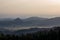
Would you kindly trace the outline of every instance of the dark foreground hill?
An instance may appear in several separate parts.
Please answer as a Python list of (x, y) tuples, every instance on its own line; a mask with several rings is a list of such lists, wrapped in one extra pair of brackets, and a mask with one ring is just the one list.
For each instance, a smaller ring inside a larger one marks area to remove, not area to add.
[(48, 32), (48, 30), (43, 31), (39, 31), (32, 33), (23, 34), (19, 35), (13, 35), (15, 34), (12, 35), (8, 34), (6, 35), (2, 33), (0, 33), (0, 40), (60, 40), (60, 27), (55, 27), (51, 28)]
[(49, 31), (51, 29), (49, 28), (34, 28), (24, 29), (16, 30), (12, 30), (1, 28), (0, 29), (0, 33), (4, 33), (5, 35), (8, 34), (12, 35), (13, 34), (18, 35), (30, 33), (34, 33), (40, 31), (47, 31), (45, 30)]

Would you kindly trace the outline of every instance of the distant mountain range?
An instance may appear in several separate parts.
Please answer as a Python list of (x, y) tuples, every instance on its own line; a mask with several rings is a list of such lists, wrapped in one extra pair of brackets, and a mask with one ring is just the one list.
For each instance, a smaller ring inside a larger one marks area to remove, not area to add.
[(0, 18), (0, 27), (16, 27), (21, 26), (19, 27), (25, 26), (23, 27), (28, 26), (60, 26), (60, 17), (50, 18), (51, 19), (46, 18), (34, 17), (29, 17), (31, 18), (23, 19), (18, 18), (14, 19), (7, 19), (1, 20)]

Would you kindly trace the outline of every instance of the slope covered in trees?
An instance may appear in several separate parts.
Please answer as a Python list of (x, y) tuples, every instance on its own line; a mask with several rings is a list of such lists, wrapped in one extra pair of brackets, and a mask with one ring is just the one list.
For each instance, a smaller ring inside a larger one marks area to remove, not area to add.
[(47, 30), (43, 31), (39, 31), (35, 33), (25, 34), (20, 35), (16, 35), (12, 34), (14, 35), (8, 35), (10, 34), (5, 35), (2, 33), (0, 33), (0, 40), (60, 40), (60, 27), (53, 27), (55, 28), (51, 28), (48, 32)]

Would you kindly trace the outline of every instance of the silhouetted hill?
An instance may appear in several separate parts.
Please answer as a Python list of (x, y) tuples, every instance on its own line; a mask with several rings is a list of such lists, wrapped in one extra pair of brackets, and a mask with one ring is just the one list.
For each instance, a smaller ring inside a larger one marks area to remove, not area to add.
[(13, 20), (15, 24), (19, 24), (19, 25), (24, 22), (19, 18), (17, 18)]
[(3, 31), (5, 32), (1, 31), (0, 32), (0, 40), (60, 40), (60, 26), (58, 27), (59, 26), (51, 28), (49, 29), (50, 28), (45, 29), (47, 28), (39, 28), (41, 29), (37, 28), (34, 28), (21, 30), (13, 31)]
[(60, 26), (60, 17), (55, 17), (57, 18), (53, 18), (44, 20), (34, 20), (26, 21), (24, 25), (29, 26)]
[(47, 32), (51, 30), (55, 30), (53, 31), (57, 30), (55, 31), (60, 30), (60, 27), (56, 26), (58, 27), (46, 28), (33, 28), (25, 29), (15, 30), (11, 30), (2, 28), (2, 30), (0, 27), (0, 33), (8, 34), (12, 35), (10, 34), (18, 35), (25, 34), (30, 33), (28, 34), (33, 33), (35, 33), (39, 31), (42, 32)]
[(0, 27), (16, 27), (21, 26), (19, 27), (26, 26), (60, 26), (60, 17), (53, 18), (49, 19), (45, 18), (33, 17), (29, 17), (31, 18), (23, 19), (17, 18), (12, 20), (6, 21), (8, 20), (2, 21), (0, 21)]
[(47, 26), (60, 26), (60, 17), (55, 17), (57, 18), (53, 18), (43, 21), (42, 25)]
[(45, 18), (35, 17), (31, 17), (23, 20), (24, 21), (23, 26), (38, 26), (38, 24), (40, 24), (44, 21), (48, 19), (49, 18)]
[(45, 18), (35, 17), (29, 17), (31, 18), (27, 18), (23, 20), (24, 22), (29, 21), (36, 21), (45, 20), (49, 18)]
[(49, 31), (51, 29), (49, 28), (35, 28), (25, 29), (15, 30), (11, 30), (2, 28), (2, 30), (0, 27), (0, 33), (9, 34), (21, 35), (22, 34), (33, 33), (40, 31)]
[(10, 27), (13, 26), (11, 27), (21, 25), (22, 21), (23, 22), (20, 18), (17, 18), (12, 20), (6, 21), (8, 20), (0, 21), (0, 27)]

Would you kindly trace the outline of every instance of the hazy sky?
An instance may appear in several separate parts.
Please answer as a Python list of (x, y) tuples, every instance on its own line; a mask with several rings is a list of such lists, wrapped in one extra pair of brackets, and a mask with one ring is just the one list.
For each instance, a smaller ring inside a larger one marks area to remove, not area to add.
[(11, 17), (23, 17), (21, 18), (33, 16), (48, 17), (53, 17), (60, 16), (60, 0), (0, 0), (0, 18), (4, 18), (8, 17), (6, 18)]

